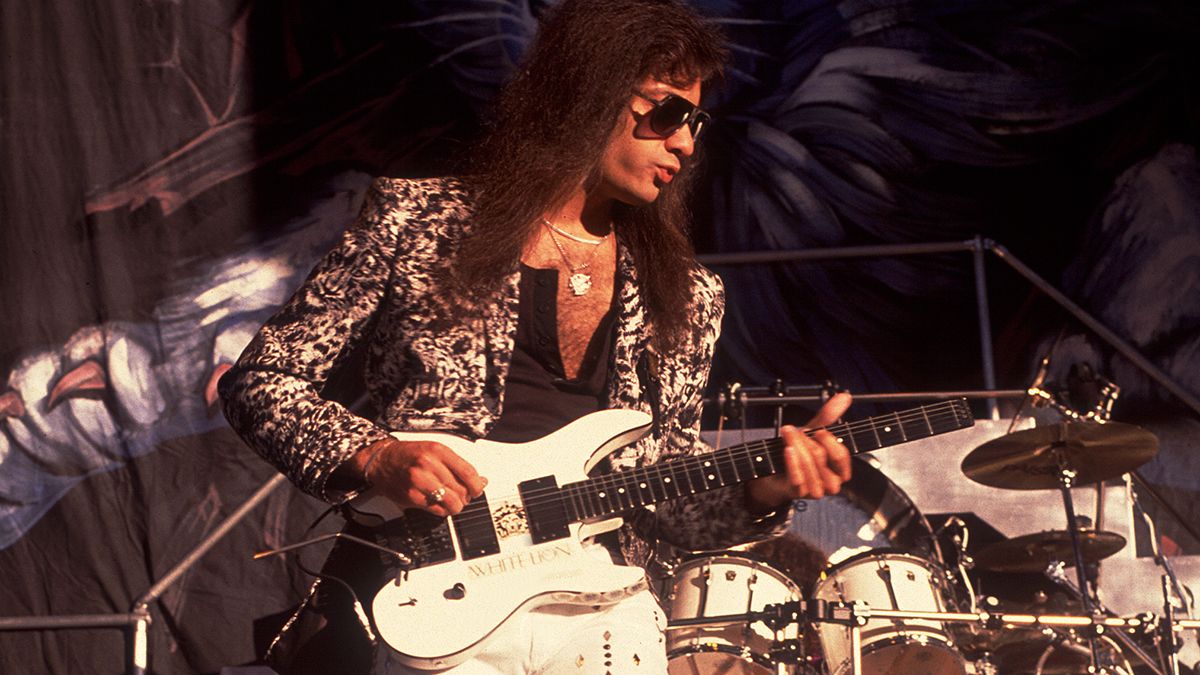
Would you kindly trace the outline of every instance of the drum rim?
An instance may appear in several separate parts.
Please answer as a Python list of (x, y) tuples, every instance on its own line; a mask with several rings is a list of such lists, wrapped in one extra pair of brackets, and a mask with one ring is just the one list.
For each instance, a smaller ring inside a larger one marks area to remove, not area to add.
[[(955, 656), (962, 667), (961, 672), (965, 673), (967, 660), (963, 654), (956, 647), (952, 639), (936, 639), (931, 641), (919, 640), (923, 637), (928, 636), (939, 638), (944, 635), (936, 632), (912, 631), (907, 635), (894, 635), (862, 646), (861, 657), (865, 657), (887, 647), (892, 647), (910, 642), (917, 641), (923, 642), (926, 647), (931, 647)], [(836, 675), (845, 675), (849, 666), (850, 658), (846, 657), (836, 667), (828, 670)], [(827, 653), (824, 646), (822, 639), (822, 651)], [(913, 632), (920, 632), (919, 636), (912, 635)]]
[(698, 653), (723, 653), (733, 655), (745, 660), (749, 660), (758, 665), (770, 668), (774, 667), (775, 663), (770, 657), (761, 654), (746, 647), (737, 647), (731, 644), (716, 642), (707, 642), (701, 643), (697, 642), (674, 649), (667, 652), (667, 658), (668, 662), (675, 657)]
[[(700, 553), (690, 554), (671, 567), (669, 577), (674, 579), (679, 571), (694, 561), (724, 558), (739, 558), (758, 563), (772, 573), (775, 579), (785, 584), (799, 600), (805, 597), (804, 590), (797, 581), (791, 578), (786, 572), (772, 564), (771, 560), (760, 554), (747, 551), (729, 551), (727, 552), (716, 552), (709, 554)], [(674, 580), (670, 585), (674, 588)]]
[(895, 547), (881, 547), (860, 552), (835, 564), (827, 564), (818, 579), (818, 583), (826, 578), (828, 573), (863, 560), (876, 557), (888, 559), (902, 558), (909, 559), (921, 564), (932, 572), (938, 572), (946, 570), (941, 564), (934, 560), (927, 559)]
[(678, 568), (683, 566), (695, 560), (710, 558), (741, 558), (761, 563), (777, 571), (782, 571), (772, 565), (772, 561), (765, 556), (751, 551), (730, 550), (726, 551), (719, 550), (708, 552), (692, 552), (680, 559), (673, 567)]

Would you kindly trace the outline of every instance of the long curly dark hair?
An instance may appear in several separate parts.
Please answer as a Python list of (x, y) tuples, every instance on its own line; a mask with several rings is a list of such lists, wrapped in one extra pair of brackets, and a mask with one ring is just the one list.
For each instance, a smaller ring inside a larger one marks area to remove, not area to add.
[[(647, 76), (681, 87), (698, 80), (708, 84), (720, 75), (726, 55), (722, 33), (676, 0), (566, 0), (548, 11), (524, 63), (498, 97), (488, 130), (474, 152), (466, 179), (475, 199), (475, 222), (472, 233), (461, 245), (454, 267), (454, 286), (463, 299), (485, 300), (514, 269), (545, 208), (564, 202), (574, 186), (594, 180), (602, 151), (624, 113), (634, 87)], [(642, 295), (659, 344), (668, 347), (681, 337), (688, 321), (688, 268), (695, 262), (688, 234), (687, 188), (690, 183), (689, 163), (649, 206), (615, 205), (614, 218), (618, 234), (635, 259)]]

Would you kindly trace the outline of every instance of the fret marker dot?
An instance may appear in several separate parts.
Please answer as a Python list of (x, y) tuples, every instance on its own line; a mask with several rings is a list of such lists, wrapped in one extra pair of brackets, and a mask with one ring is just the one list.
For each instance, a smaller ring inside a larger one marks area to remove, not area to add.
[(645, 489), (647, 486), (647, 484), (643, 482), (644, 483), (640, 483), (639, 486), (640, 488)]
[(619, 488), (618, 491), (619, 494), (624, 494), (625, 490), (624, 488)]
[(664, 480), (665, 483), (669, 483), (673, 480), (669, 477), (665, 477)]
[(843, 444), (845, 443), (845, 439), (840, 437), (836, 439), (838, 443), (842, 443)]
[(764, 459), (760, 456), (755, 457), (755, 459), (756, 462), (762, 462), (763, 460)]
[(715, 476), (711, 474), (710, 474), (707, 476), (708, 480), (715, 480)]
[(892, 430), (890, 426), (885, 426), (884, 429), (885, 432), (889, 432)]
[(711, 466), (711, 462), (709, 461), (705, 461), (704, 464), (704, 466)]
[(605, 498), (606, 497), (606, 493), (605, 492), (601, 492), (597, 495), (601, 498)]

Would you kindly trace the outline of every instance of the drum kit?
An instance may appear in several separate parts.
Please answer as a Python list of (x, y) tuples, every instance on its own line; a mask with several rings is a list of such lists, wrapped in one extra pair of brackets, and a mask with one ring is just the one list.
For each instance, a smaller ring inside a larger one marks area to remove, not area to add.
[[(876, 673), (915, 675), (986, 675), (1072, 673), (1179, 673), (1176, 655), (1181, 630), (1200, 628), (1200, 621), (1177, 619), (1167, 577), (1163, 578), (1164, 613), (1121, 617), (1105, 609), (1099, 598), (1095, 565), (1127, 545), (1124, 536), (1090, 527), (1085, 518), (1076, 518), (1071, 487), (1103, 483), (1133, 471), (1157, 455), (1157, 437), (1135, 426), (1098, 419), (1071, 420), (1012, 432), (976, 446), (964, 459), (960, 470), (973, 482), (1004, 490), (1060, 490), (1068, 527), (1005, 539), (968, 549), (970, 526), (954, 516), (920, 545), (874, 547), (826, 564), (813, 579), (783, 573), (778, 559), (743, 550), (686, 556), (668, 564), (658, 590), (669, 617), (667, 640), (670, 675), (750, 674), (837, 675)], [(975, 593), (979, 573), (1002, 579), (1037, 576), (1059, 600), (1046, 603), (1046, 593), (1040, 590), (1041, 604), (1009, 607), (1004, 600)], [(1073, 580), (1064, 572), (1073, 567)]]

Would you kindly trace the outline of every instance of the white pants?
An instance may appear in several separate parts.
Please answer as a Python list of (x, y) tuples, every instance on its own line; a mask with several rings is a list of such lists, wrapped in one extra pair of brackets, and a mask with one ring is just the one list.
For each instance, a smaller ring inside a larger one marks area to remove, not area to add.
[[(456, 675), (496, 675), (577, 673), (583, 675), (614, 675), (640, 672), (655, 675), (666, 674), (664, 632), (666, 619), (657, 602), (648, 589), (614, 604), (596, 609), (592, 606), (548, 605), (513, 616), (498, 629), (480, 652), (472, 660), (451, 668), (435, 672)], [(408, 668), (395, 659), (391, 650), (382, 645), (377, 654), (374, 671), (379, 675), (414, 675), (431, 672)]]

